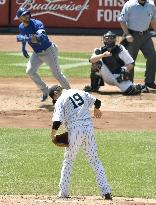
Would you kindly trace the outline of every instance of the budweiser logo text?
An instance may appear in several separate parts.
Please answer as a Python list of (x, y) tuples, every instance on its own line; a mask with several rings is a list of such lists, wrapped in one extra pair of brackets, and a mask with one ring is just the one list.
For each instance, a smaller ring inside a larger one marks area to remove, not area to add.
[[(79, 19), (83, 12), (89, 8), (89, 0), (73, 0), (75, 1), (67, 0), (47, 0), (43, 1), (31, 0), (16, 0), (16, 3), (20, 5), (20, 7), (27, 7), (31, 12), (32, 16), (44, 15), (45, 14), (50, 14), (61, 17), (71, 20), (76, 21)], [(14, 18), (17, 19), (17, 17)]]

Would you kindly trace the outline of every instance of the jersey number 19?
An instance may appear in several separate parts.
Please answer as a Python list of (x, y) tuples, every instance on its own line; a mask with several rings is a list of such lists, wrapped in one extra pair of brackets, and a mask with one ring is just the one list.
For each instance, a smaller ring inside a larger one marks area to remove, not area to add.
[(68, 98), (71, 100), (71, 101), (74, 107), (74, 109), (75, 109), (84, 104), (84, 101), (82, 97), (77, 93), (76, 93), (71, 97)]

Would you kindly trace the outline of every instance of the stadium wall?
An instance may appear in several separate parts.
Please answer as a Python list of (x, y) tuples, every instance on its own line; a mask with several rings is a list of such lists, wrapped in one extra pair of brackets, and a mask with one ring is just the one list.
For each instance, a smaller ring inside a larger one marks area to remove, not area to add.
[(71, 35), (69, 34), (80, 35), (99, 35), (103, 34), (106, 30), (110, 29), (119, 35), (123, 35), (119, 24), (117, 20), (119, 14), (126, 0), (76, 0), (74, 1), (68, 0), (11, 0), (0, 0), (0, 11), (1, 15), (0, 22), (0, 34), (14, 34), (18, 32), (18, 25), (19, 23), (16, 14), (17, 10), (21, 7), (27, 7), (28, 10), (31, 10), (32, 17), (40, 20), (44, 22), (47, 27), (47, 32), (53, 34), (64, 34)]

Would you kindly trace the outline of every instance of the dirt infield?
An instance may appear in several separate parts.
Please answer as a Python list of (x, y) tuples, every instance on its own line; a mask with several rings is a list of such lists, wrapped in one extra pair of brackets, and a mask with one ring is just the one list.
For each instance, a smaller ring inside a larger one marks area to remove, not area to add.
[[(23, 78), (25, 79), (17, 78), (2, 78), (0, 81), (0, 127), (4, 127), (33, 128), (50, 128), (50, 124), (52, 115), (52, 110), (53, 108), (50, 97), (46, 102), (40, 102), (39, 98), (41, 93), (40, 92), (29, 78)], [(103, 115), (101, 119), (99, 120), (93, 118), (96, 129), (111, 130), (156, 130), (155, 121), (156, 123), (156, 94), (154, 91), (149, 93), (145, 93), (140, 96), (123, 96), (117, 88), (108, 86), (101, 88), (101, 93), (92, 93), (96, 96), (102, 100), (102, 107)], [(81, 83), (81, 79), (69, 79), (71, 84), (72, 88), (78, 88), (82, 89), (84, 85), (90, 81), (87, 79), (83, 79), (83, 83)], [(57, 82), (56, 80), (49, 78), (45, 78), (45, 81), (50, 85)]]
[(128, 199), (120, 197), (114, 197), (113, 201), (108, 201), (104, 200), (100, 197), (94, 196), (80, 196), (74, 197), (67, 199), (60, 199), (56, 197), (58, 196), (32, 196), (28, 195), (30, 196), (0, 196), (0, 204), (3, 205), (156, 205), (156, 200), (150, 199), (130, 198)]
[[(0, 78), (0, 127), (34, 128), (51, 128), (51, 120), (53, 108), (50, 98), (42, 104), (39, 99), (41, 93), (29, 78)], [(102, 87), (99, 93), (92, 93), (102, 100), (102, 107), (103, 115), (101, 119), (93, 119), (95, 127), (95, 129), (102, 130), (151, 130), (156, 131), (156, 91), (150, 91), (150, 93), (144, 93), (139, 96), (123, 96), (117, 88), (106, 85), (107, 86)], [(54, 196), (50, 197), (46, 196), (0, 196), (0, 205), (15, 205), (19, 204), (24, 205), (50, 204), (57, 205), (67, 204), (84, 205), (99, 205), (103, 204), (122, 205), (156, 205), (156, 200), (134, 199), (114, 198), (113, 202), (107, 202), (96, 196), (86, 197), (73, 197), (68, 200), (62, 200), (58, 199)], [(79, 36), (81, 37), (55, 36), (49, 37), (54, 40), (58, 44), (60, 51), (86, 51), (90, 52), (93, 48), (101, 44), (101, 37), (87, 37)], [(20, 47), (15, 40), (15, 36), (1, 36), (0, 43), (0, 51), (19, 51)], [(82, 89), (85, 85), (89, 83), (89, 79), (85, 79), (71, 78), (69, 80), (72, 88), (77, 88)], [(56, 84), (58, 82), (54, 79), (49, 77), (44, 79), (50, 85)], [(65, 43), (68, 42), (68, 45)]]

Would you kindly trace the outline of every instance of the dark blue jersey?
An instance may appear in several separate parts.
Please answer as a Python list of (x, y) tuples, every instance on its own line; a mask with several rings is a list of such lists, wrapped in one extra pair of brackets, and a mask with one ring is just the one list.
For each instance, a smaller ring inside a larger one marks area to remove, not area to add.
[[(28, 26), (26, 28), (22, 22), (19, 26), (19, 30), (20, 34), (25, 35), (28, 37), (32, 34), (37, 34), (38, 31), (42, 29), (44, 30), (44, 26), (42, 22), (38, 20), (34, 19), (30, 19), (30, 22)], [(52, 45), (52, 42), (49, 40), (47, 35), (44, 35), (40, 40), (38, 43), (33, 43), (30, 41), (28, 41), (28, 43), (36, 53), (41, 52), (44, 50), (45, 50)]]

